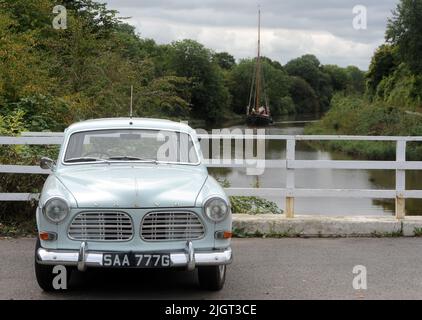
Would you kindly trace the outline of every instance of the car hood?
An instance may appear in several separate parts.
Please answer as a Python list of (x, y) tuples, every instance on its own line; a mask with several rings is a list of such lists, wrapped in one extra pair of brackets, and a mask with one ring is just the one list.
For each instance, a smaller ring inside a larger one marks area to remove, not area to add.
[(56, 176), (73, 195), (79, 208), (151, 208), (194, 207), (198, 195), (208, 176), (207, 171), (200, 167), (184, 166), (165, 166), (161, 165), (145, 166), (117, 166), (111, 165), (85, 169), (74, 168), (61, 172), (57, 172)]

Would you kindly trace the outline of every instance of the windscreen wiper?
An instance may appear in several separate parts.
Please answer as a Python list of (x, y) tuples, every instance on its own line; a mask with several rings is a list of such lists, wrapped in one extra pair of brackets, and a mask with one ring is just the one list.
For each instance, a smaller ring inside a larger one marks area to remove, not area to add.
[(79, 157), (75, 158), (67, 159), (64, 161), (70, 163), (87, 162), (108, 162), (106, 161), (108, 160), (99, 158), (91, 157)]
[(113, 161), (113, 160), (118, 161), (137, 161), (148, 162), (157, 163), (158, 161), (154, 159), (147, 159), (138, 157), (130, 156), (114, 156), (107, 159)]

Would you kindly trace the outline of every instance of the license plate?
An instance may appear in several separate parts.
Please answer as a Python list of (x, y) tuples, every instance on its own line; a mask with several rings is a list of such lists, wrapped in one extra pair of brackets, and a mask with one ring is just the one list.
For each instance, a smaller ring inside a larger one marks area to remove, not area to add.
[(128, 253), (107, 253), (103, 254), (103, 267), (122, 268), (167, 268), (171, 266), (170, 254), (156, 253), (137, 253), (132, 252)]

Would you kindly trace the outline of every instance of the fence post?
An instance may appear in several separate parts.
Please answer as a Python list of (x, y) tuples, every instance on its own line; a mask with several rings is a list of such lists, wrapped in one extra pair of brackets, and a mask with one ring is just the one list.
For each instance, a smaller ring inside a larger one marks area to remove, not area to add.
[[(406, 170), (396, 169), (396, 192), (395, 209), (396, 219), (404, 219), (406, 214), (405, 209), (405, 199), (403, 193), (406, 189)], [(398, 140), (396, 146), (396, 162), (406, 162), (406, 140)]]
[[(295, 189), (295, 170), (289, 167), (289, 161), (295, 161), (295, 151), (296, 139), (290, 139), (286, 141), (286, 188), (288, 193)], [(286, 204), (285, 208), (286, 212), (285, 211), (286, 218), (294, 218), (294, 198), (292, 195), (288, 194), (286, 198)]]

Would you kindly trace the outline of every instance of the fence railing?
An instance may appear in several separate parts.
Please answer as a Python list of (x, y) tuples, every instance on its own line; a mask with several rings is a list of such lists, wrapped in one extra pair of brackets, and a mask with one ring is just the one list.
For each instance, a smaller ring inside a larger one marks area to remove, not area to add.
[[(336, 197), (343, 198), (364, 198), (395, 199), (395, 211), (397, 219), (403, 219), (405, 215), (405, 199), (422, 199), (422, 190), (406, 190), (406, 170), (422, 170), (422, 161), (407, 161), (406, 156), (407, 142), (422, 142), (422, 137), (382, 136), (327, 136), (323, 135), (313, 136), (299, 135), (295, 136), (285, 135), (260, 135), (215, 134), (211, 135), (198, 135), (202, 139), (237, 140), (279, 140), (286, 141), (286, 160), (265, 160), (265, 168), (278, 168), (287, 170), (285, 188), (225, 188), (228, 196), (238, 196), (285, 197), (286, 203), (285, 213), (288, 218), (294, 218), (294, 199), (303, 197), (312, 198)], [(295, 187), (295, 169), (334, 169), (357, 170), (396, 170), (396, 181), (394, 190), (358, 189), (307, 189)], [(394, 142), (396, 146), (396, 161), (369, 161), (307, 160), (296, 160), (296, 145), (297, 141), (375, 141)], [(25, 133), (18, 137), (0, 137), (0, 145), (61, 145), (63, 138), (63, 133)], [(49, 170), (44, 170), (37, 166), (5, 165), (0, 165), (0, 173), (31, 174), (50, 174)], [(27, 201), (37, 199), (39, 194), (21, 193), (0, 193), (0, 201)], [(207, 159), (207, 167), (234, 168), (245, 168), (249, 167), (245, 160), (232, 160), (228, 163), (223, 161), (217, 164)]]

